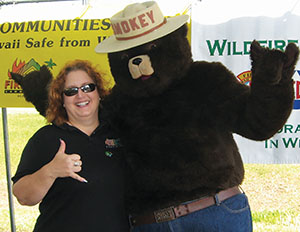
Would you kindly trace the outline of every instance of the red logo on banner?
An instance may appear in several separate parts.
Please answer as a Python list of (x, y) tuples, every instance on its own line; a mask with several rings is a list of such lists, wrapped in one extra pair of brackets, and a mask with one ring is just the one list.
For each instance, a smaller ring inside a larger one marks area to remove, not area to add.
[[(8, 80), (5, 80), (4, 85), (4, 92), (5, 94), (9, 94), (13, 93), (14, 94), (18, 94), (23, 93), (21, 86), (18, 85), (12, 78), (10, 73), (13, 72), (13, 73), (17, 73), (23, 76), (24, 76), (33, 71), (40, 70), (40, 64), (37, 62), (33, 59), (33, 58), (28, 61), (30, 62), (21, 61), (20, 59), (19, 63), (17, 58), (14, 62), (13, 62), (11, 70), (8, 70)], [(51, 68), (56, 65), (52, 60), (51, 58), (50, 60), (45, 62), (48, 65), (46, 66)]]

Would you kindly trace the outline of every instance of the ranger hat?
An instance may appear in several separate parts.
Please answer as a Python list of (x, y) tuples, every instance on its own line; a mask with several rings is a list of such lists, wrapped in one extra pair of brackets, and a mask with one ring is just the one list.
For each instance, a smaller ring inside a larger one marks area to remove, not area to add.
[(174, 31), (186, 23), (189, 18), (189, 15), (181, 15), (168, 18), (164, 17), (156, 2), (152, 1), (147, 2), (130, 4), (121, 11), (111, 17), (111, 24), (114, 34), (104, 40), (96, 46), (95, 51), (98, 53), (109, 53), (116, 52), (124, 50), (141, 45), (159, 38), (164, 36)]

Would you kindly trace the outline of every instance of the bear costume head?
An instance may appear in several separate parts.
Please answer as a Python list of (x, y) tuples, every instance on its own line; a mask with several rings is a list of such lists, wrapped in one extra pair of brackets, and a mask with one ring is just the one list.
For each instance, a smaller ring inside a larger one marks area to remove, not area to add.
[(182, 15), (170, 18), (165, 18), (159, 8), (156, 2), (145, 2), (132, 4), (128, 6), (122, 11), (111, 17), (111, 24), (114, 31), (114, 35), (100, 43), (95, 49), (97, 53), (109, 52), (108, 56), (112, 74), (115, 80), (117, 88), (125, 94), (135, 97), (148, 97), (160, 94), (167, 89), (170, 85), (183, 77), (193, 62), (189, 43), (187, 39), (187, 27), (185, 23), (190, 18), (186, 15)]

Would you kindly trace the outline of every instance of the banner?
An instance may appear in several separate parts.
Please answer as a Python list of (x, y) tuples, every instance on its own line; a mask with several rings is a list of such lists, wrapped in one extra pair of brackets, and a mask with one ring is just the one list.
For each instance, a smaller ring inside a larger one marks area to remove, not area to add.
[(104, 77), (111, 81), (112, 86), (114, 83), (111, 76), (106, 54), (99, 54), (95, 53), (94, 49), (96, 45), (112, 33), (109, 19), (74, 19), (72, 20), (44, 20), (24, 22), (7, 22), (0, 25), (0, 55), (1, 59), (0, 80), (0, 107), (32, 107), (32, 105), (24, 100), (21, 87), (11, 79), (10, 72), (16, 72), (25, 75), (30, 72), (35, 70), (39, 70), (42, 65), (46, 65), (50, 69), (55, 77), (64, 64), (69, 60), (80, 59), (89, 60), (95, 65), (99, 65), (99, 70), (104, 73)]
[[(260, 42), (261, 46), (284, 50), (289, 41), (300, 45), (300, 33), (299, 28), (300, 20), (300, 16), (287, 13), (281, 17), (274, 18), (268, 17), (243, 17), (230, 20), (224, 23), (213, 25), (204, 25), (194, 21), (192, 23), (192, 44), (194, 60), (220, 61), (232, 71), (242, 83), (249, 85), (251, 78), (251, 66), (249, 54), (251, 41), (255, 39)], [(253, 141), (234, 135), (245, 163), (300, 163), (300, 100), (300, 65), (298, 61), (293, 78), (294, 80), (295, 95), (294, 108), (292, 113), (284, 127), (271, 139), (261, 142)]]
[[(113, 34), (110, 22), (107, 18), (105, 19), (85, 19), (63, 20), (41, 20), (37, 21), (5, 23), (0, 24), (0, 57), (1, 61), (0, 76), (0, 107), (32, 107), (31, 104), (25, 101), (21, 87), (11, 78), (10, 72), (15, 72), (24, 75), (35, 70), (39, 70), (42, 65), (46, 65), (51, 71), (55, 77), (64, 64), (69, 60), (80, 59), (89, 60), (95, 65), (99, 65), (99, 70), (103, 73), (109, 84), (108, 88), (113, 86), (114, 82), (110, 72), (109, 66), (106, 54), (97, 54), (94, 50), (97, 44), (107, 37)], [(188, 36), (190, 41), (190, 29)]]

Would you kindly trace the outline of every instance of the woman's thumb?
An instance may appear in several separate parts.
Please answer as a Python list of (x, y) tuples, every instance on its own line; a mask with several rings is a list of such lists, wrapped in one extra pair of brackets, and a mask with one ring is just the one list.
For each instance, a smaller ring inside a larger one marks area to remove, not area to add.
[(60, 146), (58, 150), (58, 153), (63, 153), (64, 155), (65, 151), (66, 145), (64, 141), (61, 139), (60, 140)]

